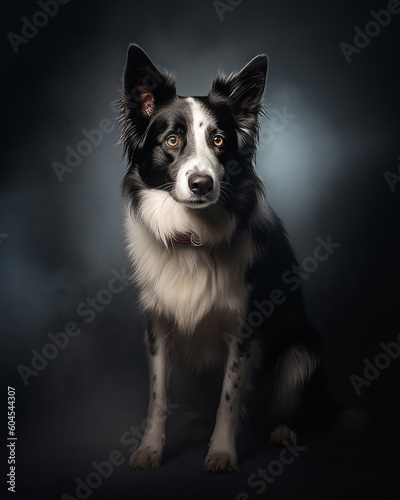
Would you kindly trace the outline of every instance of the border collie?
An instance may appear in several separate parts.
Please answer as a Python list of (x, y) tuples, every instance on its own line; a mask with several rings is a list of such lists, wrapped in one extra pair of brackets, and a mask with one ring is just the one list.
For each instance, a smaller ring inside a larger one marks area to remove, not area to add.
[(254, 165), (268, 60), (266, 55), (258, 55), (238, 72), (215, 77), (207, 97), (183, 97), (176, 94), (174, 78), (164, 70), (157, 68), (139, 46), (130, 44), (119, 99), (122, 129), (121, 139), (128, 162), (128, 169), (123, 181), (123, 191), (127, 204), (126, 228), (127, 246), (147, 323), (146, 335), (150, 370), (150, 393), (147, 423), (140, 447), (130, 457), (130, 466), (139, 470), (160, 466), (164, 447), (168, 384), (172, 370), (180, 363), (195, 372), (221, 366), (223, 370), (216, 421), (203, 467), (208, 472), (229, 472), (238, 468), (235, 440), (246, 394), (258, 388), (256, 405), (276, 427), (270, 435), (271, 442), (288, 446), (295, 444), (296, 435), (292, 428), (294, 418), (302, 406), (306, 390), (318, 369), (320, 358), (319, 339), (305, 315), (300, 289), (285, 295), (282, 289), (282, 275), (297, 264), (281, 222), (266, 200), (263, 186)]

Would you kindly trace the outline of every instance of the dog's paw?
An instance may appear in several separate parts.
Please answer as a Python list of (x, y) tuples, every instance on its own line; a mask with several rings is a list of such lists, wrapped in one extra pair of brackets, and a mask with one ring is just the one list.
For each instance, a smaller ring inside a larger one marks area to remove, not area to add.
[(270, 436), (270, 441), (272, 445), (283, 446), (285, 445), (290, 446), (295, 446), (297, 441), (297, 437), (295, 432), (287, 426), (283, 425), (278, 425), (272, 432)]
[(160, 466), (161, 462), (161, 453), (147, 445), (144, 449), (140, 448), (133, 452), (131, 456), (129, 461), (129, 465), (131, 468), (140, 470), (154, 468)]
[(210, 452), (206, 457), (203, 468), (206, 472), (215, 473), (225, 473), (234, 471), (238, 470), (238, 461), (236, 456), (229, 453), (217, 452)]

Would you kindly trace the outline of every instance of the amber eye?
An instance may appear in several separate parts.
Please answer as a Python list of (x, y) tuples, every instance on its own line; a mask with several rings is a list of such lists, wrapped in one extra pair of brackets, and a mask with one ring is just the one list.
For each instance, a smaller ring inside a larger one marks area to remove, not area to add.
[(224, 139), (219, 135), (215, 135), (213, 139), (213, 142), (216, 147), (222, 147), (224, 143)]
[(171, 135), (167, 138), (166, 142), (169, 147), (175, 147), (179, 144), (179, 140), (177, 136), (175, 135)]

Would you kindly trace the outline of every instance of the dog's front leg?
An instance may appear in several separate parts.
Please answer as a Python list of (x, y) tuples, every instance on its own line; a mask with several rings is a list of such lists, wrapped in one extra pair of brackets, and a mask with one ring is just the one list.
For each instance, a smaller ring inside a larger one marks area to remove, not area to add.
[(217, 413), (216, 422), (212, 436), (210, 441), (209, 450), (204, 463), (204, 470), (208, 472), (230, 472), (238, 469), (238, 462), (236, 452), (236, 434), (240, 417), (240, 407), (243, 391), (245, 387), (251, 364), (253, 359), (252, 346), (252, 341), (248, 339), (242, 342), (234, 340), (230, 344), (228, 357), (226, 365), (220, 401)]
[(158, 467), (161, 463), (163, 450), (165, 442), (165, 427), (167, 416), (167, 390), (168, 374), (166, 344), (165, 343), (166, 332), (161, 323), (159, 322), (148, 321), (148, 326), (146, 334), (146, 339), (149, 355), (150, 381), (150, 388), (149, 403), (145, 429), (140, 446), (131, 456), (129, 463), (130, 467), (137, 469), (144, 469)]

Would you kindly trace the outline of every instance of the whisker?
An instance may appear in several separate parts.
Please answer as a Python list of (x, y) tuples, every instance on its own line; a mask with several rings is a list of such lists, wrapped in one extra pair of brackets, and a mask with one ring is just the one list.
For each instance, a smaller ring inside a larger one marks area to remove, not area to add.
[(222, 188), (220, 191), (220, 196), (223, 202), (224, 201), (226, 204), (228, 201), (228, 197), (226, 193)]
[(158, 186), (158, 189), (161, 189), (171, 187), (174, 185), (174, 182), (168, 182), (162, 185)]
[(169, 196), (169, 194), (167, 194), (159, 208), (159, 210), (160, 210), (168, 198)]
[(231, 189), (231, 185), (227, 183), (221, 183), (221, 192), (223, 192), (226, 196), (230, 195), (234, 197), (237, 201), (237, 196), (235, 192)]

